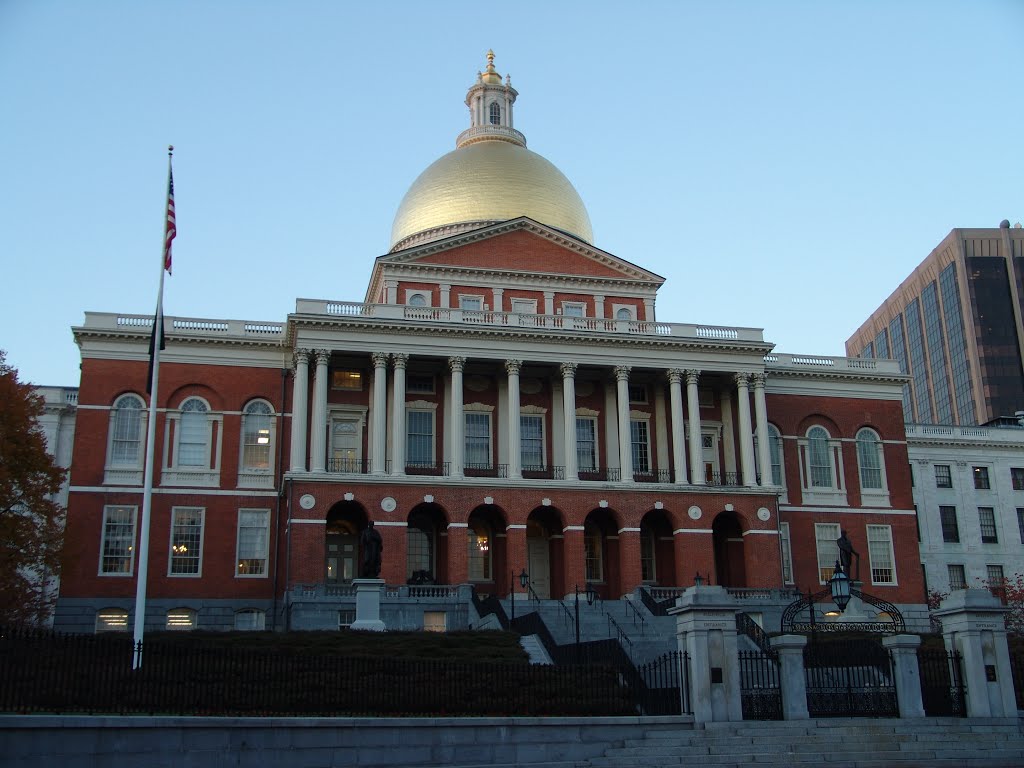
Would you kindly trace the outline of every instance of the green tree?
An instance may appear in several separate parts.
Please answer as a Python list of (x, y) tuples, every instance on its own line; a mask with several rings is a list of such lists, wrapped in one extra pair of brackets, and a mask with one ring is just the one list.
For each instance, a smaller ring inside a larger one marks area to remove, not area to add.
[(45, 437), (38, 422), (44, 408), (43, 400), (30, 385), (19, 381), (17, 370), (6, 363), (5, 353), (0, 349), (0, 623), (42, 624), (51, 611), (54, 595), (49, 587), (58, 574), (65, 510), (53, 499), (60, 490), (65, 474), (47, 451)]

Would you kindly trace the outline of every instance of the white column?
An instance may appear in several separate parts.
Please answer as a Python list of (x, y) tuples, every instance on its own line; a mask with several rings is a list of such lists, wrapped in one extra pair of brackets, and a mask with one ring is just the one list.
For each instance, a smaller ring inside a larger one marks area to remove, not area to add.
[(465, 446), (464, 431), (463, 373), (465, 362), (465, 357), (452, 356), (448, 360), (449, 366), (452, 373), (451, 380), (450, 424), (451, 444), (451, 458), (450, 477), (463, 477), (464, 453)]
[(668, 373), (670, 389), (671, 424), (673, 448), (674, 480), (675, 484), (686, 484), (687, 480), (685, 456), (685, 440), (681, 384), (683, 375), (682, 371), (678, 369), (670, 369)]
[(595, 311), (595, 317), (600, 319), (605, 317), (605, 307), (604, 305), (606, 296), (602, 295), (594, 295)]
[(450, 293), (451, 285), (446, 283), (439, 284), (439, 306), (443, 308), (449, 308), (450, 304)]
[(619, 469), (619, 436), (617, 406), (617, 395), (613, 376), (602, 383), (604, 393), (604, 406), (602, 415), (604, 426), (605, 438), (600, 455), (605, 458), (599, 460), (599, 464), (609, 469)]
[(686, 370), (684, 374), (686, 379), (689, 435), (690, 461), (690, 484), (695, 485), (705, 485), (702, 442), (698, 390), (698, 380), (701, 372), (697, 370)]
[(508, 376), (507, 442), (508, 446), (508, 477), (517, 479), (522, 477), (521, 466), (520, 409), (520, 375), (521, 361), (510, 359), (505, 361), (505, 365)]
[(565, 362), (560, 365), (563, 381), (563, 413), (565, 480), (578, 480), (577, 452), (576, 443), (576, 411), (574, 378), (577, 366), (575, 362)]
[(549, 315), (555, 314), (554, 309), (554, 292), (546, 291), (544, 293), (544, 314)]
[(737, 398), (739, 427), (741, 475), (744, 486), (752, 487), (757, 485), (756, 478), (750, 408), (749, 381), (750, 375), (746, 373), (736, 373), (735, 378), (737, 389)]
[(327, 350), (315, 350), (316, 365), (313, 394), (312, 415), (310, 424), (311, 462), (310, 471), (322, 473), (326, 471), (327, 388), (328, 366), (331, 353)]
[(633, 474), (628, 383), (631, 366), (616, 366), (614, 370), (616, 378), (617, 390), (617, 406), (619, 434), (620, 481), (629, 483), (634, 482)]
[(305, 349), (297, 349), (294, 354), (293, 363), (294, 378), (292, 407), (290, 472), (306, 472), (306, 449), (308, 394), (308, 367), (309, 351)]
[(769, 486), (773, 484), (769, 434), (765, 394), (766, 374), (753, 374), (752, 379), (754, 387), (755, 420), (758, 439), (757, 449), (759, 462), (761, 469), (761, 486)]
[(406, 416), (405, 399), (407, 354), (397, 353), (392, 355), (394, 371), (393, 380), (392, 434), (391, 451), (391, 475), (404, 475), (406, 459)]
[(380, 352), (370, 355), (374, 366), (373, 415), (371, 470), (372, 474), (381, 474), (386, 472), (387, 400), (386, 386), (388, 355)]
[(492, 297), (491, 310), (495, 312), (503, 312), (503, 288), (492, 288)]
[(386, 303), (394, 305), (398, 303), (397, 289), (398, 285), (397, 281), (391, 280), (385, 281), (386, 299)]
[(645, 317), (647, 322), (656, 322), (655, 311), (655, 304), (653, 299), (645, 299), (643, 303), (645, 308)]

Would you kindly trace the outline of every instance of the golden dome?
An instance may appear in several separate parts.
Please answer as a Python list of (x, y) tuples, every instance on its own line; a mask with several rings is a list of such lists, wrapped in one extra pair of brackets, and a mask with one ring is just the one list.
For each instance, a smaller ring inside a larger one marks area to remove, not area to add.
[(443, 156), (427, 168), (414, 182), (401, 202), (393, 224), (391, 242), (392, 250), (438, 239), (493, 223), (525, 216), (589, 242), (593, 237), (589, 216), (579, 195), (566, 177), (549, 161), (524, 147), (503, 140), (485, 140), (465, 145)]

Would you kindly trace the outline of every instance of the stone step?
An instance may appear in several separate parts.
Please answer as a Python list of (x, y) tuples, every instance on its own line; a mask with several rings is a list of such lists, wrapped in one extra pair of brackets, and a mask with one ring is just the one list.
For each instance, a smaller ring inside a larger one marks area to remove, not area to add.
[[(627, 739), (622, 748), (683, 748), (716, 745), (732, 745), (736, 746), (772, 744), (784, 745), (793, 743), (822, 745), (839, 744), (861, 744), (868, 735), (861, 733), (850, 733), (834, 730), (826, 734), (816, 733), (745, 735), (713, 735), (705, 733), (664, 735), (660, 734), (646, 739)], [(961, 732), (930, 730), (920, 733), (883, 733), (869, 734), (873, 743), (893, 743), (898, 744), (922, 742), (1003, 743), (1021, 738), (1019, 731), (973, 733), (969, 731)]]

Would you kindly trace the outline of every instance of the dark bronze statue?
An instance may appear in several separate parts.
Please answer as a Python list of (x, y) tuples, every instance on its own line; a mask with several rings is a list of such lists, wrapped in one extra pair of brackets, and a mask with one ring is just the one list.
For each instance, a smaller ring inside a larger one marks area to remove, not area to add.
[[(859, 575), (860, 555), (853, 547), (852, 543), (848, 536), (847, 532), (844, 528), (841, 532), (841, 536), (837, 541), (837, 545), (839, 550), (840, 562), (843, 571), (848, 577), (852, 578), (859, 579)], [(854, 556), (857, 558), (857, 572), (855, 577), (851, 575), (851, 563)]]
[(361, 561), (360, 574), (361, 578), (368, 578), (375, 579), (379, 577), (381, 569), (381, 556), (383, 548), (382, 536), (375, 528), (372, 519), (360, 535)]

